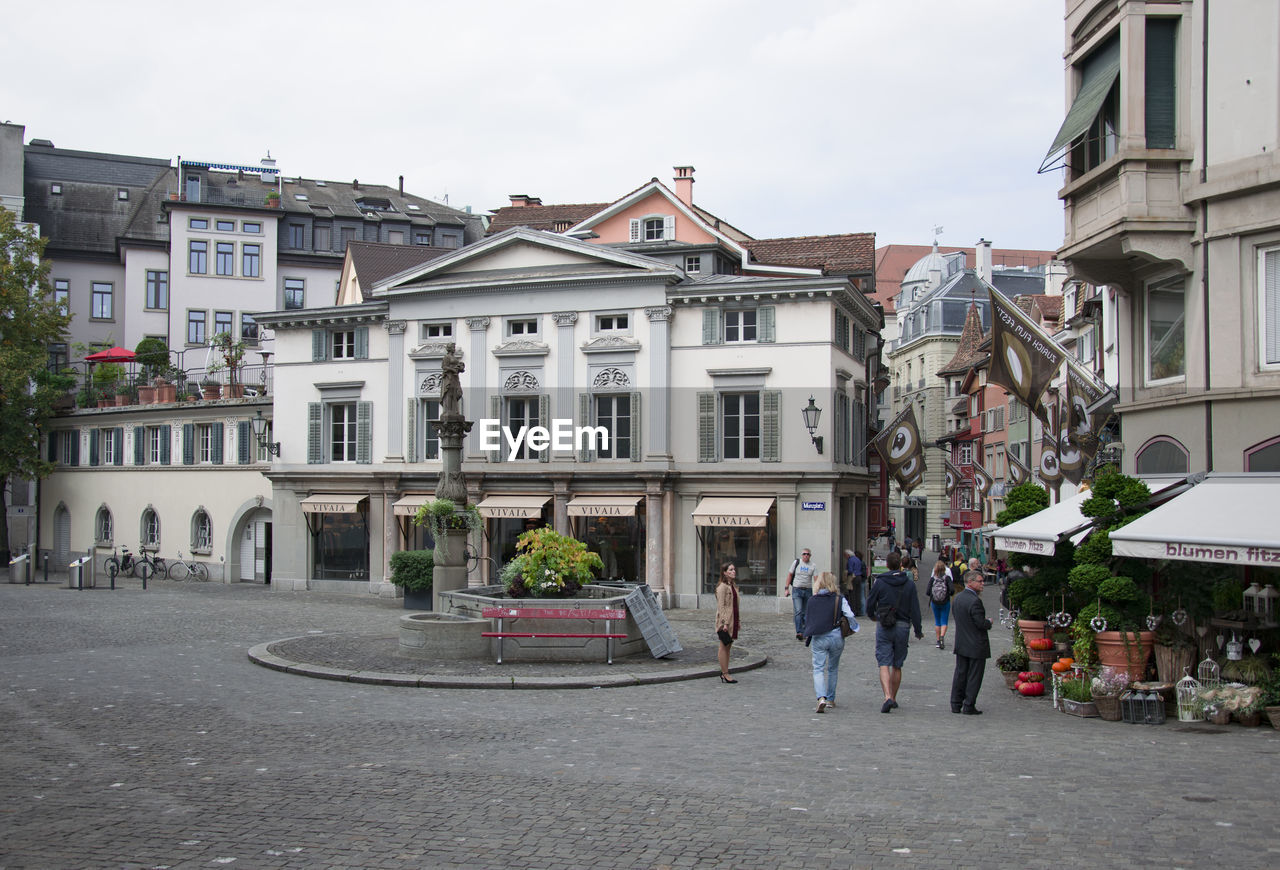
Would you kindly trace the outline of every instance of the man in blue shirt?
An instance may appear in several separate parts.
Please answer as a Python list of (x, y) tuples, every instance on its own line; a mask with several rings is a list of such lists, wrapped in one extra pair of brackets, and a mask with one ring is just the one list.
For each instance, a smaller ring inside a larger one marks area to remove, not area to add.
[(865, 566), (858, 553), (850, 549), (846, 549), (846, 584), (848, 591), (848, 599), (857, 616), (863, 616)]

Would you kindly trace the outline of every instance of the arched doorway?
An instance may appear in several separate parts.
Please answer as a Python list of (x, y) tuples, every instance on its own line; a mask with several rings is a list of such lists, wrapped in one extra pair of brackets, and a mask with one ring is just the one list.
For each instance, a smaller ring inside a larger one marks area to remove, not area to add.
[(271, 511), (265, 507), (253, 511), (245, 517), (237, 539), (238, 549), (238, 567), (237, 578), (241, 582), (270, 584), (271, 574)]
[(62, 571), (66, 570), (70, 562), (71, 516), (65, 505), (60, 503), (55, 510), (53, 521), (53, 537), (52, 568), (57, 571)]

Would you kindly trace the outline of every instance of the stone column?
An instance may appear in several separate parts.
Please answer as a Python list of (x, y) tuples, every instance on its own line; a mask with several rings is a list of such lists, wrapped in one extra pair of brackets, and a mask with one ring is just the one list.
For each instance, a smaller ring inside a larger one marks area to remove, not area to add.
[(384, 322), (384, 327), (388, 333), (388, 367), (387, 400), (388, 418), (385, 462), (404, 462), (405, 397), (404, 386), (404, 363), (405, 357), (404, 338), (407, 325), (405, 320)]
[(663, 521), (663, 495), (661, 483), (651, 481), (647, 486), (644, 504), (646, 523), (645, 581), (655, 593), (662, 604), (666, 606), (668, 602), (668, 590), (666, 582), (666, 549), (663, 544), (665, 537), (665, 529)]
[(648, 456), (669, 457), (671, 452), (670, 447), (669, 419), (671, 398), (670, 392), (670, 322), (673, 312), (671, 306), (658, 306), (644, 309), (650, 325), (649, 361), (650, 365), (648, 392), (642, 417), (646, 430), (641, 445)]
[[(465, 317), (470, 334), (470, 345), (469, 356), (470, 372), (466, 394), (468, 407), (473, 420), (488, 416), (488, 406), (485, 391), (487, 380), (487, 330), (490, 324), (490, 318), (486, 316)], [(477, 457), (481, 456), (477, 435), (471, 437), (471, 442), (468, 446), (468, 454)]]

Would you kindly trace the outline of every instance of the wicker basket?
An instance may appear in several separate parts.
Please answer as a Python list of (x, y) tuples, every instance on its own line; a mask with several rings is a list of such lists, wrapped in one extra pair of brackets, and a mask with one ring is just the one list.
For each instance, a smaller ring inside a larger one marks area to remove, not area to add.
[(1094, 696), (1093, 701), (1097, 709), (1099, 718), (1108, 721), (1120, 721), (1122, 717), (1120, 707), (1120, 697), (1117, 695), (1113, 696)]

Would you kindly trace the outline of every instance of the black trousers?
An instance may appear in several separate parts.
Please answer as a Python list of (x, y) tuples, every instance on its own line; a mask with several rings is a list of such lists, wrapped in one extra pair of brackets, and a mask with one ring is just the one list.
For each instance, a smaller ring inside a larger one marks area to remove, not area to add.
[(950, 700), (952, 710), (974, 709), (976, 703), (976, 699), (981, 687), (986, 659), (957, 655)]

